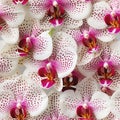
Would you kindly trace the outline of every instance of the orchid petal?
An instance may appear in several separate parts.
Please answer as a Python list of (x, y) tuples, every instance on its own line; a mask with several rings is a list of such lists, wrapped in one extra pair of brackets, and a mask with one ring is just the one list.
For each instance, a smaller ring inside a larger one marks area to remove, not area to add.
[(14, 6), (5, 5), (4, 7), (3, 5), (3, 10), (6, 14), (1, 17), (6, 21), (8, 25), (12, 27), (16, 27), (22, 23), (25, 17), (25, 10), (24, 12), (23, 8), (13, 5)]
[(94, 4), (93, 9), (91, 16), (87, 19), (87, 23), (91, 26), (97, 29), (102, 29), (106, 27), (107, 27), (106, 22), (105, 24), (104, 19), (106, 12), (108, 12), (109, 9), (110, 11), (110, 7), (108, 3), (104, 1), (100, 1), (102, 2), (98, 2)]
[(98, 39), (104, 42), (109, 42), (115, 39), (116, 35), (114, 34), (108, 33), (110, 32), (106, 29), (102, 29), (104, 30), (99, 30), (97, 36)]
[(58, 77), (61, 78), (62, 78), (70, 74), (74, 69), (76, 65), (77, 59), (77, 54), (74, 50), (70, 48), (66, 48), (65, 50), (60, 49), (62, 50), (58, 51), (55, 57), (55, 61), (59, 62), (57, 63), (60, 64), (60, 69), (57, 69)]
[(89, 16), (92, 9), (92, 5), (91, 2), (82, 2), (78, 0), (79, 1), (76, 0), (76, 2), (73, 0), (74, 2), (74, 4), (70, 7), (72, 8), (65, 8), (68, 13), (70, 16), (72, 18), (76, 20), (84, 19), (88, 17)]
[(17, 42), (19, 37), (19, 32), (18, 28), (11, 28), (7, 25), (5, 25), (2, 27), (2, 31), (1, 29), (0, 34), (2, 38), (6, 43), (13, 44)]
[(6, 75), (7, 74), (8, 75), (14, 72), (17, 67), (18, 61), (18, 59), (12, 59), (4, 58), (0, 57), (0, 67), (1, 65), (0, 70), (0, 75)]
[(32, 1), (34, 0), (29, 0), (30, 6), (30, 13), (32, 16), (33, 17), (38, 19), (42, 19), (44, 16), (46, 11), (45, 6), (45, 1), (43, 0), (36, 0)]
[(97, 91), (100, 91), (100, 89), (97, 82), (94, 78), (86, 78), (82, 80), (77, 86), (76, 90), (80, 92), (79, 93), (83, 96), (81, 97), (85, 100), (88, 99), (89, 100), (93, 94)]
[(120, 113), (119, 115), (120, 110), (120, 106), (119, 108), (120, 102), (120, 90), (118, 90), (112, 95), (111, 100), (111, 113), (113, 113), (119, 120), (120, 117)]
[(49, 32), (44, 32), (39, 36), (37, 38), (38, 41), (35, 41), (35, 44), (33, 54), (34, 59), (39, 60), (43, 60), (49, 57), (52, 53), (52, 40), (49, 34), (47, 33)]
[(37, 116), (45, 110), (48, 104), (48, 98), (46, 94), (44, 94), (46, 93), (41, 90), (43, 89), (39, 89), (41, 88), (33, 83), (29, 83), (31, 84), (28, 84), (28, 88), (25, 96), (25, 100), (27, 101), (28, 111), (29, 112), (31, 116)]
[(94, 109), (94, 113), (97, 119), (101, 119), (106, 117), (110, 112), (110, 100), (109, 96), (104, 93), (100, 92), (95, 92), (97, 93), (93, 94), (91, 101), (91, 103)]
[(77, 107), (80, 103), (82, 98), (81, 98), (80, 94), (76, 93), (75, 92), (71, 90), (68, 90), (64, 92), (60, 95), (60, 105), (61, 113), (65, 115), (71, 117), (69, 118), (74, 118), (76, 115), (76, 109)]
[(0, 119), (7, 118), (9, 116), (8, 111), (9, 111), (9, 107), (10, 103), (14, 98), (13, 94), (9, 91), (5, 91), (1, 90), (0, 93)]

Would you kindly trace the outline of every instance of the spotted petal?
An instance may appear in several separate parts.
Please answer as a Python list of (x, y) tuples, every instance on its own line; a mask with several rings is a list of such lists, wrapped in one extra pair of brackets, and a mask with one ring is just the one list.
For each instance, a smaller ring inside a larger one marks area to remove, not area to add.
[(70, 74), (74, 69), (76, 65), (77, 59), (77, 55), (76, 51), (73, 50), (75, 49), (73, 49), (69, 47), (69, 48), (59, 50), (56, 54), (56, 55), (53, 56), (54, 60), (58, 62), (57, 63), (61, 66), (57, 69), (58, 77), (61, 78), (62, 78)]
[(5, 6), (2, 6), (3, 11), (7, 14), (3, 14), (2, 18), (6, 21), (8, 25), (12, 27), (16, 27), (22, 23), (25, 17), (25, 12), (22, 7), (17, 6), (13, 5), (12, 6), (8, 5), (3, 5)]
[(4, 58), (0, 57), (0, 75), (7, 75), (11, 74), (16, 70), (18, 62), (18, 59), (14, 59)]
[(78, 20), (86, 18), (89, 16), (92, 9), (92, 5), (90, 1), (86, 2), (88, 1), (82, 2), (84, 1), (75, 0), (77, 1), (73, 0), (72, 0), (70, 4), (72, 5), (69, 7), (65, 7), (66, 10), (70, 16), (72, 18), (76, 20)]
[(29, 0), (30, 6), (30, 13), (34, 18), (41, 19), (44, 17), (46, 11), (45, 4), (46, 1), (42, 0), (36, 0), (32, 1), (34, 0)]
[(8, 110), (9, 112), (9, 105), (11, 101), (12, 101), (14, 97), (12, 93), (10, 91), (6, 91), (1, 89), (0, 94), (0, 119), (2, 120), (3, 119), (7, 119), (7, 118), (9, 115)]
[(3, 40), (7, 43), (13, 44), (17, 42), (19, 37), (19, 32), (18, 28), (14, 28), (10, 27), (6, 24), (4, 24), (1, 31), (0, 30), (0, 34)]
[(37, 116), (45, 110), (48, 104), (48, 98), (46, 94), (40, 89), (40, 87), (35, 84), (31, 82), (28, 86), (28, 88), (24, 99), (27, 101), (28, 111), (29, 112), (31, 116)]
[(108, 26), (106, 24), (104, 21), (104, 18), (106, 14), (110, 9), (110, 7), (108, 3), (104, 1), (100, 1), (102, 2), (98, 2), (93, 5), (93, 9), (92, 13), (88, 19), (87, 18), (87, 23), (91, 26), (97, 29), (102, 29)]
[(120, 113), (119, 115), (120, 109), (120, 90), (118, 90), (112, 95), (111, 100), (111, 111), (113, 114), (114, 115), (119, 119), (120, 119)]
[(48, 30), (47, 32), (43, 32), (42, 34), (37, 37), (37, 41), (35, 43), (33, 54), (34, 59), (39, 60), (43, 60), (49, 57), (52, 53), (52, 40), (49, 34), (48, 35)]
[(94, 109), (94, 113), (97, 119), (101, 119), (106, 117), (110, 112), (110, 100), (109, 96), (104, 93), (100, 92), (95, 92), (97, 93), (93, 94), (91, 101), (91, 103)]
[(82, 99), (80, 95), (80, 94), (73, 92), (75, 91), (70, 90), (63, 92), (60, 96), (60, 105), (61, 113), (65, 115), (71, 117), (69, 118), (74, 118), (76, 115), (76, 110), (77, 106), (81, 103), (79, 102), (83, 102), (80, 100)]

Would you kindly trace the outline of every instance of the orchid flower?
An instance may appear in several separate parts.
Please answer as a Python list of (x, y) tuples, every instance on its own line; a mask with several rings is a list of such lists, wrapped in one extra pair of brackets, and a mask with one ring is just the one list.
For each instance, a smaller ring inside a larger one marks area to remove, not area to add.
[(14, 43), (16, 43), (19, 37), (19, 31), (17, 27), (23, 22), (25, 16), (24, 14), (24, 10), (19, 7), (17, 7), (14, 5), (9, 4), (4, 1), (0, 1), (0, 35), (3, 39), (4, 41), (5, 39), (5, 42), (13, 44)]
[(42, 19), (45, 15), (46, 14), (48, 18), (46, 19), (54, 26), (58, 26), (62, 24), (63, 24), (65, 16), (66, 16), (67, 13), (69, 17), (76, 21), (79, 20), (82, 22), (81, 20), (88, 17), (91, 11), (92, 5), (90, 0), (89, 1), (85, 0), (71, 0), (73, 1), (65, 0), (36, 0), (32, 1), (34, 0), (29, 0), (31, 13), (35, 18)]
[(39, 119), (44, 120), (69, 120), (69, 117), (66, 116), (60, 113), (60, 105), (59, 107), (60, 103), (59, 105), (60, 101), (60, 98), (59, 100), (60, 96), (60, 93), (56, 92), (53, 92), (53, 91), (49, 93), (48, 98), (49, 101), (48, 105), (48, 109), (47, 107), (46, 111), (42, 112), (44, 113), (42, 114), (37, 117), (36, 116), (36, 120), (41, 120)]
[(98, 2), (93, 5), (93, 9), (92, 13), (88, 19), (88, 21), (87, 19), (89, 25), (97, 29), (103, 29), (107, 27), (108, 31), (112, 34), (120, 32), (120, 4), (119, 0), (111, 0), (107, 2), (106, 1), (102, 1)]
[(34, 59), (39, 60), (43, 60), (47, 58), (51, 55), (52, 51), (52, 39), (50, 35), (49, 36), (49, 31), (45, 31), (43, 32), (40, 28), (38, 21), (34, 19), (28, 18), (28, 19), (26, 18), (23, 23), (19, 26), (20, 37), (18, 43), (13, 45), (8, 44), (2, 49), (1, 53), (4, 57), (11, 58), (27, 58), (31, 56), (33, 56)]
[(18, 120), (25, 120), (27, 116), (28, 112), (32, 118), (32, 116), (37, 116), (45, 110), (47, 106), (48, 102), (48, 98), (45, 92), (42, 91), (37, 85), (32, 82), (26, 81), (25, 78), (26, 77), (20, 76), (17, 77), (12, 80), (9, 80), (1, 84), (0, 99), (0, 119), (6, 119), (10, 118), (12, 120), (14, 118), (16, 118)]
[(62, 91), (61, 90), (63, 86), (62, 78), (63, 78), (69, 75), (74, 69), (76, 65), (77, 59), (77, 47), (76, 43), (73, 38), (69, 35), (63, 32), (58, 32), (54, 35), (53, 40), (53, 51), (51, 56), (47, 59), (43, 61), (30, 61), (30, 64), (29, 61), (26, 61), (26, 67), (27, 69), (24, 74), (31, 78), (28, 79), (32, 79), (36, 81), (41, 87), (46, 88), (48, 89), (53, 87), (54, 86), (58, 91)]
[(105, 45), (105, 42), (109, 42), (113, 40), (116, 37), (110, 34), (105, 30), (98, 30), (91, 27), (85, 22), (87, 21), (84, 21), (84, 24), (78, 29), (63, 29), (66, 33), (70, 34), (76, 41), (78, 45), (78, 63), (79, 65), (83, 65), (90, 62), (93, 58), (95, 58), (99, 56), (102, 50), (102, 46)]
[(120, 57), (118, 53), (119, 53), (119, 49), (115, 48), (115, 46), (117, 46), (119, 41), (114, 41), (114, 43), (106, 45), (106, 46), (103, 47), (102, 46), (103, 50), (101, 54), (101, 55), (96, 58), (95, 58), (85, 65), (81, 66), (79, 66), (79, 71), (80, 69), (81, 73), (88, 73), (85, 75), (90, 76), (88, 75), (93, 76), (95, 75), (97, 80), (100, 84), (101, 88), (101, 90), (109, 95), (112, 95), (114, 91), (116, 91), (119, 85), (119, 80), (120, 76), (119, 71), (120, 61), (119, 59)]
[(104, 93), (100, 92), (99, 91), (99, 87), (97, 86), (97, 82), (92, 78), (84, 78), (77, 87), (76, 91), (75, 92), (70, 90), (63, 92), (60, 96), (60, 105), (61, 113), (70, 117), (71, 118), (77, 118), (77, 120), (93, 120), (105, 118), (110, 112), (110, 101), (109, 96)]

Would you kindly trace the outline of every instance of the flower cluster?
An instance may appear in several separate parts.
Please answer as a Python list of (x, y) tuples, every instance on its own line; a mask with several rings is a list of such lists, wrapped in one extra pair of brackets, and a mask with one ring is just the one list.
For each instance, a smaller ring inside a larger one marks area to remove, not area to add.
[(120, 120), (120, 49), (119, 45), (120, 43), (119, 39), (120, 31), (120, 0), (0, 0), (0, 45), (1, 43), (0, 52), (0, 120)]

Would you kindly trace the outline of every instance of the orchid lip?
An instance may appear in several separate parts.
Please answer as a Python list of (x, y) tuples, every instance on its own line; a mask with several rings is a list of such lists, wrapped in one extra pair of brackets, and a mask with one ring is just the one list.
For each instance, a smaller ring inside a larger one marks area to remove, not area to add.
[(33, 39), (29, 37), (27, 37), (23, 39), (19, 42), (18, 46), (19, 48), (18, 47), (18, 52), (20, 56), (27, 56), (33, 48)]
[(82, 103), (84, 104), (77, 107), (77, 111), (76, 111), (78, 116), (82, 119), (80, 120), (84, 119), (88, 120), (87, 119), (89, 120), (92, 119), (93, 120), (94, 119), (94, 115), (92, 107), (87, 104), (88, 103)]
[(11, 108), (10, 113), (10, 114), (12, 118), (16, 118), (18, 120), (25, 120), (27, 114), (26, 107), (25, 105), (20, 103), (17, 103)]
[(55, 80), (57, 76), (57, 72), (54, 66), (49, 62), (50, 63), (48, 63), (43, 67), (41, 67), (38, 71), (39, 76), (43, 77), (42, 78), (41, 83), (44, 88), (48, 88), (52, 87), (55, 83)]
[(96, 53), (96, 52), (98, 49), (99, 48), (97, 44), (97, 40), (95, 36), (91, 34), (86, 31), (85, 30), (83, 36), (82, 41), (83, 45), (88, 48), (88, 52), (91, 53)]
[(101, 63), (103, 64), (99, 67), (97, 73), (98, 71), (98, 76), (102, 76), (100, 78), (100, 82), (103, 86), (103, 84), (108, 84), (109, 86), (112, 82), (111, 76), (112, 78), (115, 74), (115, 71), (113, 66), (109, 63), (107, 62), (103, 62), (105, 63)]
[(106, 15), (104, 19), (105, 22), (108, 26), (108, 31), (111, 33), (116, 33), (120, 32), (120, 14), (114, 11), (110, 12), (112, 13)]
[(50, 7), (48, 11), (48, 16), (51, 17), (49, 21), (52, 25), (56, 26), (60, 26), (63, 22), (64, 20), (63, 16), (64, 16), (65, 11), (62, 6), (61, 6), (56, 2), (58, 1), (53, 1), (53, 6)]

